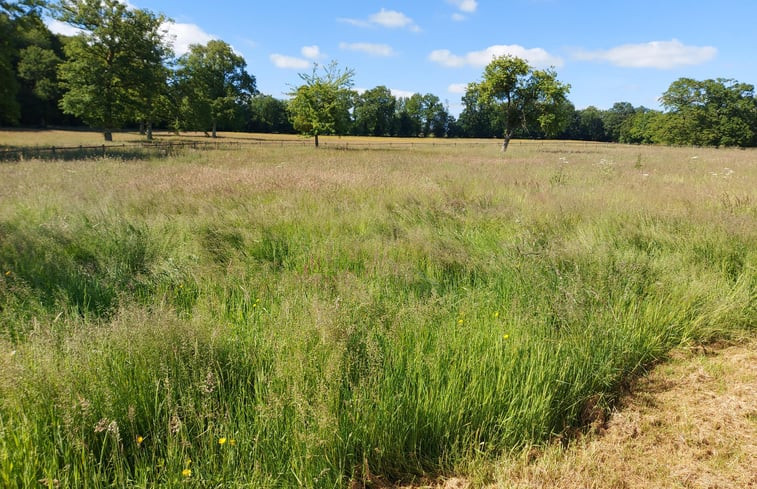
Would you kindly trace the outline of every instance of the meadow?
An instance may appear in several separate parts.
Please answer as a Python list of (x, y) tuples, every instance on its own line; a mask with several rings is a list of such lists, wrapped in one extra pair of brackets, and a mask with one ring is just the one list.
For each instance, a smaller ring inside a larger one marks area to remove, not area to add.
[[(676, 346), (753, 337), (757, 326), (757, 153), (753, 150), (709, 149), (515, 141), (504, 156), (497, 143), (339, 148), (337, 138), (324, 138), (324, 147), (259, 145), (231, 151), (186, 151), (170, 157), (139, 160), (25, 161), (0, 165), (0, 485), (5, 488), (48, 487), (359, 487), (435, 474), (464, 473), (469, 468), (579, 431), (611, 405), (628, 381), (661, 360)], [(4, 132), (2, 144), (17, 144)]]

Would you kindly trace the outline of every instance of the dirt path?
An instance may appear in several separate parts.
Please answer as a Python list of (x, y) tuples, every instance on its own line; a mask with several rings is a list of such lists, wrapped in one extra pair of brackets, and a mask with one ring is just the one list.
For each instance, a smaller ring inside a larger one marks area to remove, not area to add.
[[(450, 479), (431, 487), (453, 489), (482, 487), (493, 488), (557, 488), (590, 489), (690, 488), (733, 489), (757, 488), (757, 340), (747, 344), (710, 348), (693, 352), (678, 352), (671, 361), (657, 367), (646, 377), (638, 381), (630, 394), (624, 397), (602, 431), (576, 440), (566, 449), (555, 445), (538, 454), (524, 455), (523, 459), (502, 461), (479, 482), (472, 479)], [(497, 483), (483, 483), (493, 476)]]

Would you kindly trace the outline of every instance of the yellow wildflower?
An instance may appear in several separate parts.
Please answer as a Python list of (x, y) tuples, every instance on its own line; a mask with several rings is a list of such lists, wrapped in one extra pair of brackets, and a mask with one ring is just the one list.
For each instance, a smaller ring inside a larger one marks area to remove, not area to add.
[(231, 439), (230, 438), (229, 443), (231, 446), (235, 446), (236, 444), (236, 443), (235, 439)]
[(459, 320), (458, 318), (458, 324), (461, 325), (462, 325), (464, 321), (461, 317)]
[(190, 477), (192, 473), (191, 469), (187, 468), (186, 467), (183, 471), (182, 469), (182, 475), (185, 477)]
[(136, 438), (136, 442), (138, 446), (142, 444), (144, 440), (145, 439), (141, 436), (137, 436)]
[(226, 443), (227, 439), (224, 437), (220, 437), (218, 441), (219, 445), (224, 445)]
[(499, 316), (499, 311), (495, 311), (494, 314), (494, 318), (498, 318)]
[(11, 271), (9, 270), (5, 272), (6, 277), (7, 276), (10, 276), (11, 275)]
[(508, 334), (504, 334), (503, 337), (505, 340), (509, 338), (510, 335)]

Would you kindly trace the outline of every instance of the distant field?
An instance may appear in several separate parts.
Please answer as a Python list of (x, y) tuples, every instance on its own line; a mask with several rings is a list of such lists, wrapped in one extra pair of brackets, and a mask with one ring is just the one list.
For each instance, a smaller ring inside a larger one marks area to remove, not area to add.
[[(408, 139), (418, 145), (370, 147), (364, 143), (401, 141), (370, 138), (325, 138), (326, 147), (263, 145), (223, 151), (186, 150), (172, 157), (139, 160), (25, 161), (0, 166), (0, 487), (142, 487), (347, 487), (452, 472), (573, 432), (613, 402), (625, 382), (681, 344), (754, 336), (757, 320), (757, 151), (610, 145), (563, 142), (515, 142), (503, 157), (496, 143)], [(101, 143), (97, 133), (0, 132), (0, 145)], [(137, 134), (116, 134), (114, 142), (140, 140)], [(223, 133), (223, 139), (263, 137)]]
[[(136, 132), (113, 132), (113, 142), (104, 142), (102, 132), (91, 130), (45, 130), (19, 129), (17, 130), (0, 130), (0, 147), (39, 146), (60, 146), (58, 147), (85, 145), (117, 145), (146, 142), (146, 137)], [(270, 140), (304, 140), (296, 135), (281, 135), (242, 133), (227, 133), (219, 132), (217, 140), (221, 141)], [(168, 131), (154, 131), (153, 135), (155, 142), (206, 141), (213, 140), (201, 132), (183, 132), (178, 134)]]
[[(145, 136), (135, 132), (113, 132), (113, 142), (104, 142), (102, 132), (90, 130), (45, 130), (20, 129), (16, 130), (0, 130), (0, 148), (30, 147), (39, 146), (44, 147), (55, 146), (60, 147), (84, 145), (113, 145), (134, 144), (146, 142)], [(299, 135), (283, 134), (243, 133), (219, 132), (216, 139), (211, 138), (200, 132), (186, 132), (176, 133), (168, 131), (154, 131), (154, 141), (163, 143), (192, 141), (203, 142), (237, 142), (246, 143), (280, 141), (292, 141), (312, 144), (312, 138), (306, 138)], [(489, 143), (496, 145), (502, 141), (490, 139), (458, 139), (375, 137), (341, 136), (320, 136), (320, 143), (326, 145), (348, 144), (379, 145), (437, 145), (478, 144)], [(548, 142), (531, 140), (516, 140), (512, 144), (531, 145), (552, 144)], [(578, 141), (562, 141), (558, 143), (573, 146), (597, 145), (597, 143)]]

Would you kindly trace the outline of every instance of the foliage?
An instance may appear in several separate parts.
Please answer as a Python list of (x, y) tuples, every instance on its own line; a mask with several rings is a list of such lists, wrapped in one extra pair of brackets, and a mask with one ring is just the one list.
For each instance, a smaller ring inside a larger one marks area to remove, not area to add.
[(680, 78), (671, 84), (668, 90), (661, 97), (662, 104), (668, 111), (662, 140), (668, 143), (707, 146), (747, 146), (754, 143), (757, 130), (757, 99), (755, 98), (753, 85), (738, 82), (731, 79), (723, 79), (699, 81), (687, 78)]
[(499, 134), (503, 134), (504, 129), (501, 124), (499, 115), (494, 106), (483, 99), (480, 91), (474, 86), (468, 88), (462, 98), (463, 110), (461, 113), (459, 122), (468, 137), (486, 138), (495, 137)]
[(287, 112), (287, 103), (268, 95), (258, 94), (251, 99), (247, 108), (247, 121), (245, 129), (252, 132), (275, 133), (290, 133), (294, 131)]
[(59, 102), (64, 112), (76, 115), (92, 126), (103, 129), (106, 141), (112, 139), (111, 132), (125, 123), (146, 116), (150, 111), (162, 80), (164, 59), (169, 52), (164, 43), (164, 33), (160, 30), (165, 18), (143, 10), (130, 9), (118, 0), (68, 0), (60, 3), (59, 15), (62, 20), (84, 31), (65, 44), (66, 58), (60, 69), (62, 85), (66, 90)]
[(44, 3), (38, 0), (22, 0), (12, 2), (0, 1), (0, 124), (16, 124), (22, 120), (22, 104), (19, 100), (23, 88), (18, 72), (19, 59), (24, 58), (22, 51), (26, 48), (32, 46), (48, 48), (45, 43), (51, 35), (40, 19), (40, 10)]
[(190, 45), (190, 51), (179, 59), (179, 68), (177, 72), (177, 88), (181, 97), (182, 114), (185, 126), (205, 130), (211, 129), (214, 138), (219, 123), (232, 121), (239, 117), (243, 110), (257, 93), (255, 77), (246, 72), (246, 63), (243, 57), (235, 53), (229, 44), (220, 40), (211, 40), (205, 45)]
[(607, 136), (607, 140), (614, 141), (621, 141), (623, 124), (635, 114), (636, 110), (630, 102), (617, 102), (608, 110), (603, 112), (602, 119), (604, 130)]
[(570, 86), (559, 82), (553, 70), (534, 70), (525, 60), (511, 56), (496, 57), (484, 70), (483, 79), (480, 83), (468, 84), (468, 91), (479, 91), (479, 96), (484, 103), (494, 105), (501, 114), (504, 128), (504, 139), (502, 149), (506, 150), (516, 128), (527, 128), (535, 124), (548, 136), (556, 135), (564, 128), (567, 122), (565, 107)]
[(347, 132), (350, 119), (349, 111), (352, 104), (350, 89), (353, 83), (354, 71), (348, 68), (341, 70), (334, 60), (329, 65), (323, 66), (322, 73), (318, 74), (318, 64), (315, 63), (311, 74), (300, 73), (299, 76), (304, 83), (288, 94), (292, 97), (288, 107), (293, 127), (302, 134), (314, 137), (315, 147), (319, 145), (318, 136), (324, 134), (343, 134)]
[(12, 43), (14, 28), (11, 17), (3, 8), (0, 12), (0, 123), (12, 124), (17, 122), (20, 114), (20, 108), (15, 96), (19, 87), (16, 79), (12, 62), (13, 51), (13, 47)]
[(379, 86), (368, 90), (357, 96), (354, 111), (354, 131), (356, 134), (378, 136), (387, 136), (392, 134), (396, 107), (396, 100), (389, 89), (384, 86)]

